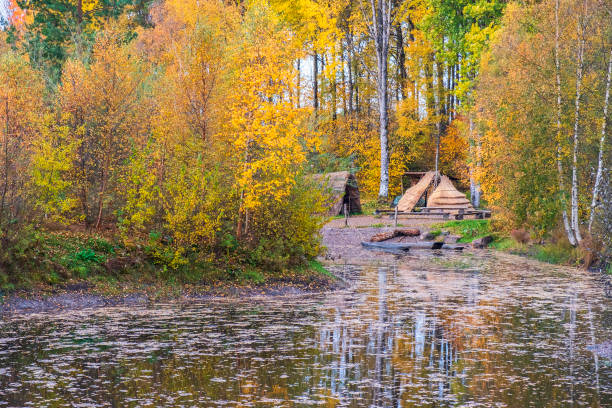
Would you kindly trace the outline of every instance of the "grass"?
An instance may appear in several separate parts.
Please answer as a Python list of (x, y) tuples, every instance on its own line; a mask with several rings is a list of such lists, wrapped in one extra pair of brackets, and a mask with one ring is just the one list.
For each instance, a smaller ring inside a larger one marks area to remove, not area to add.
[(450, 221), (438, 224), (433, 224), (431, 228), (436, 228), (432, 232), (443, 230), (447, 230), (453, 234), (462, 236), (458, 242), (463, 243), (471, 242), (475, 239), (483, 237), (491, 234), (490, 227), (490, 220), (458, 220), (456, 221)]
[(458, 220), (432, 225), (432, 227), (437, 229), (430, 232), (435, 233), (441, 230), (445, 230), (457, 235), (461, 235), (460, 243), (470, 242), (476, 239), (489, 235), (493, 236), (494, 240), (490, 245), (491, 248), (529, 257), (545, 263), (556, 264), (577, 265), (580, 261), (581, 257), (578, 249), (572, 247), (568, 244), (564, 243), (550, 243), (543, 245), (527, 245), (519, 243), (511, 237), (501, 236), (497, 233), (491, 230), (490, 224), (490, 220)]
[(578, 249), (571, 247), (571, 246), (558, 243), (556, 244), (549, 244), (533, 246), (529, 249), (527, 254), (541, 262), (553, 264), (562, 264), (577, 265), (580, 261), (581, 257)]
[(489, 235), (493, 236), (494, 240), (490, 245), (491, 248), (498, 250), (529, 257), (545, 263), (571, 265), (579, 265), (582, 259), (582, 255), (579, 249), (573, 247), (566, 242), (548, 243), (542, 245), (538, 244), (527, 245), (519, 243), (514, 239), (491, 230), (490, 224), (490, 220), (458, 220), (432, 225), (433, 230), (431, 232), (435, 234), (440, 230), (445, 230), (462, 237), (458, 242), (465, 243)]
[(259, 271), (255, 269), (245, 269), (239, 276), (239, 281), (244, 282), (242, 283), (251, 282), (255, 284), (260, 284), (264, 282), (265, 278), (263, 274)]
[(510, 252), (519, 253), (526, 250), (526, 245), (518, 242), (510, 237), (499, 237), (493, 241), (489, 246), (490, 247), (497, 250)]
[(315, 260), (311, 260), (308, 264), (310, 270), (321, 275), (326, 276), (333, 279), (337, 278), (322, 265), (319, 261)]
[(365, 226), (363, 227), (370, 228), (381, 228), (389, 226), (387, 225), (389, 224), (378, 223), (367, 226)]
[(429, 231), (429, 234), (434, 238), (435, 238), (441, 235), (442, 233), (443, 232), (439, 229), (435, 229), (437, 230), (433, 230)]

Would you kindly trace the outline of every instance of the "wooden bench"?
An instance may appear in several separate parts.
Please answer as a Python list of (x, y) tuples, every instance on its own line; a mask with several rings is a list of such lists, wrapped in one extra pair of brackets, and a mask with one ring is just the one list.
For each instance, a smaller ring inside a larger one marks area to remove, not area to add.
[(456, 220), (463, 220), (466, 215), (474, 215), (476, 219), (483, 219), (491, 217), (491, 210), (467, 210), (463, 208), (433, 207), (419, 207), (419, 211), (405, 212), (394, 209), (376, 209), (374, 214), (390, 215), (393, 217), (402, 216), (423, 217), (427, 218), (436, 217), (442, 217), (442, 219), (447, 220), (452, 217)]

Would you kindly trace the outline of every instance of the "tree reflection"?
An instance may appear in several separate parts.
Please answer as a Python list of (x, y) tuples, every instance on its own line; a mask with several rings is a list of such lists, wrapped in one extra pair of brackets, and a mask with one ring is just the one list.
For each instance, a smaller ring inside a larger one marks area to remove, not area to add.
[(169, 304), (158, 308), (137, 310), (111, 309), (95, 313), (67, 314), (0, 322), (0, 406), (46, 405), (51, 407), (108, 403), (115, 406), (312, 406), (320, 403), (332, 407), (428, 407), (473, 406), (540, 407), (568, 405), (599, 407), (612, 406), (611, 366), (586, 349), (610, 335), (602, 323), (609, 304), (596, 286), (578, 285), (573, 277), (554, 270), (533, 271), (514, 262), (472, 265), (462, 257), (463, 268), (413, 260), (359, 267), (362, 272), (353, 289), (303, 298), (262, 299), (254, 302), (218, 302), (179, 308)]

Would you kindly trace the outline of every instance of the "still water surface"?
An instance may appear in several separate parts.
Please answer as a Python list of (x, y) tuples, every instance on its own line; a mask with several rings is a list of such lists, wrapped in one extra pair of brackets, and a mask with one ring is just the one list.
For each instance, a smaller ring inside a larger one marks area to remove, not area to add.
[(334, 272), (356, 279), (350, 289), (327, 294), (232, 301), (225, 300), (185, 306), (171, 304), (137, 308), (114, 308), (13, 317), (0, 320), (0, 406), (214, 407), (228, 406), (279, 407), (326, 406), (337, 407), (612, 407), (612, 361), (593, 352), (598, 344), (612, 340), (610, 300), (605, 299), (594, 279), (587, 273), (544, 265), (513, 257), (490, 255), (485, 258), (467, 254), (435, 258), (425, 255), (367, 263), (333, 266)]

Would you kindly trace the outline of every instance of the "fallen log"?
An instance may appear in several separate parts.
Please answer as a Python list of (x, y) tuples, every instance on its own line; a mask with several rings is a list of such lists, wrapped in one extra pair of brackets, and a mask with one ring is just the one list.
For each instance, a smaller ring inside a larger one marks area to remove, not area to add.
[(396, 229), (392, 231), (383, 232), (376, 234), (371, 237), (370, 242), (379, 242), (388, 240), (398, 236), (416, 236), (420, 235), (420, 230), (415, 228), (406, 228), (402, 229)]
[(364, 241), (360, 244), (365, 248), (372, 249), (400, 251), (408, 251), (411, 249), (432, 249), (463, 250), (465, 245), (453, 244), (446, 244), (442, 242), (420, 242), (402, 243), (380, 242), (370, 242)]

